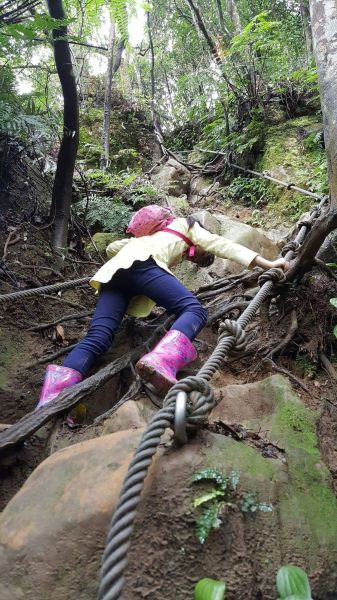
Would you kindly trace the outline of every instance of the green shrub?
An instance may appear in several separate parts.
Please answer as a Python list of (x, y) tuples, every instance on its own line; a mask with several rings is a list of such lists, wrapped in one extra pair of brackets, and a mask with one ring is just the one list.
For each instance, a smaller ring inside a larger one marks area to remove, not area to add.
[(92, 231), (111, 232), (119, 234), (123, 234), (126, 227), (131, 219), (132, 213), (132, 209), (114, 198), (109, 196), (98, 196), (92, 193), (89, 197), (88, 207), (86, 213), (85, 212), (87, 202), (86, 199), (81, 200), (75, 207), (76, 212), (83, 218), (85, 217), (86, 222)]
[(242, 177), (240, 176), (235, 178), (226, 190), (228, 198), (235, 202), (239, 201), (244, 202), (252, 206), (260, 206), (265, 205), (274, 200), (275, 198), (268, 182), (264, 180), (256, 178)]

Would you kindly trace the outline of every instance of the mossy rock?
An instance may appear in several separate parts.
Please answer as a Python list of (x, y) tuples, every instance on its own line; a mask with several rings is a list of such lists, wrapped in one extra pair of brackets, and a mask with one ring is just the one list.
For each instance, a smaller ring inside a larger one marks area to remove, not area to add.
[[(322, 123), (313, 116), (302, 116), (268, 128), (265, 133), (264, 150), (256, 165), (257, 171), (266, 171), (271, 175), (279, 179), (320, 194), (327, 193), (327, 179), (325, 151), (322, 147), (319, 135), (323, 128)], [(310, 198), (282, 187), (275, 185), (272, 186), (275, 201), (267, 205), (269, 214), (274, 220), (276, 224), (287, 220), (296, 221), (315, 201)]]
[[(287, 379), (280, 375), (275, 375), (262, 381), (248, 385), (228, 386), (221, 390), (222, 400), (211, 415), (211, 420), (222, 420), (232, 422), (241, 413), (240, 424), (251, 431), (258, 431), (274, 445), (284, 450), (284, 458), (282, 468), (278, 461), (262, 457), (256, 452), (242, 445), (235, 448), (232, 444), (227, 450), (226, 459), (235, 469), (254, 477), (258, 488), (258, 481), (269, 479), (277, 490), (276, 508), (279, 521), (279, 541), (284, 563), (298, 562), (317, 580), (321, 577), (316, 570), (327, 561), (332, 560), (331, 572), (336, 572), (337, 562), (337, 508), (336, 499), (331, 486), (331, 475), (321, 458), (316, 430), (316, 423), (320, 413), (307, 409), (293, 391)], [(315, 598), (328, 598), (318, 586)]]
[(170, 196), (168, 197), (170, 205), (175, 215), (179, 217), (186, 217), (189, 211), (189, 204), (187, 200), (186, 195), (182, 197), (178, 197)]
[(89, 241), (91, 242), (86, 246), (86, 251), (90, 254), (96, 253), (95, 245), (101, 255), (106, 259), (106, 249), (109, 244), (115, 241), (121, 237), (120, 235), (114, 233), (104, 232), (96, 232), (92, 237), (93, 242)]

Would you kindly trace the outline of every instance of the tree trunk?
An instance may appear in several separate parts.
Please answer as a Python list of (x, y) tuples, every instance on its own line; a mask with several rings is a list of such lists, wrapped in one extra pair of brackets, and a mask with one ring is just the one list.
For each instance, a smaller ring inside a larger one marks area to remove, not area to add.
[(108, 168), (110, 160), (110, 146), (109, 142), (110, 134), (110, 124), (111, 110), (113, 77), (120, 67), (125, 44), (124, 40), (120, 41), (117, 47), (115, 58), (113, 59), (114, 52), (115, 32), (115, 26), (113, 22), (111, 26), (109, 42), (109, 49), (107, 75), (105, 88), (104, 111), (104, 115), (102, 137), (102, 143), (103, 151), (101, 156), (100, 165), (101, 169), (104, 170)]
[[(52, 248), (61, 253), (67, 246), (68, 227), (72, 197), (72, 190), (73, 176), (78, 145), (79, 133), (79, 116), (77, 90), (69, 45), (67, 38), (67, 27), (63, 25), (58, 25), (52, 31), (55, 62), (62, 89), (64, 101), (63, 124), (63, 134), (57, 162), (57, 167), (54, 181), (50, 216), (53, 224), (52, 235)], [(50, 16), (56, 19), (65, 20), (65, 15), (62, 0), (47, 0)]]
[(242, 26), (235, 0), (227, 0), (227, 9), (231, 20), (233, 25), (235, 35), (239, 34), (242, 30)]
[(337, 5), (335, 0), (310, 0), (310, 8), (313, 38), (314, 50), (318, 71), (323, 120), (325, 144), (327, 156), (331, 201), (333, 205), (337, 206), (337, 105), (336, 101), (337, 95), (337, 82), (336, 78), (337, 68)]
[(222, 0), (216, 0), (217, 9), (219, 18), (220, 25), (222, 33), (227, 37), (225, 38), (229, 38), (230, 36), (229, 30), (227, 28), (225, 23), (223, 10), (222, 5)]
[(222, 59), (220, 55), (216, 44), (210, 33), (209, 33), (199, 10), (192, 0), (185, 0), (189, 6), (193, 19), (194, 24), (197, 31), (205, 40), (213, 58), (215, 62), (220, 69), (221, 75), (226, 82), (228, 87), (233, 93), (238, 98), (238, 91), (232, 83), (222, 67)]
[(300, 0), (300, 10), (303, 26), (306, 45), (307, 53), (309, 58), (311, 58), (313, 54), (313, 46), (312, 33), (310, 23), (310, 14), (308, 0)]
[(104, 170), (109, 166), (109, 144), (110, 122), (111, 108), (112, 86), (113, 59), (114, 55), (115, 35), (115, 25), (112, 21), (109, 34), (108, 55), (108, 61), (105, 86), (104, 109), (104, 113), (102, 133), (102, 153), (100, 161), (100, 167)]
[(208, 31), (203, 20), (200, 12), (198, 8), (194, 3), (193, 0), (186, 0), (191, 12), (196, 29), (200, 32), (205, 40), (214, 59), (219, 66), (221, 66), (222, 61), (217, 49), (216, 44), (212, 37)]
[(151, 90), (151, 103), (152, 123), (154, 131), (156, 138), (157, 145), (157, 150), (156, 154), (160, 154), (160, 158), (167, 153), (163, 142), (163, 133), (161, 127), (159, 118), (156, 110), (155, 101), (155, 58), (154, 49), (151, 26), (150, 15), (149, 10), (147, 13), (147, 25), (149, 40), (151, 61), (150, 68)]

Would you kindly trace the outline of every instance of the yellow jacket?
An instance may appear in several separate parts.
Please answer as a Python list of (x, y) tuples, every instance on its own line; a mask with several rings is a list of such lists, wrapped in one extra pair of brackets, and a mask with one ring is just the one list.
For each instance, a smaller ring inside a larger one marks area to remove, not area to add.
[[(109, 245), (106, 251), (109, 259), (98, 271), (90, 281), (90, 285), (98, 291), (102, 284), (110, 281), (117, 270), (130, 268), (135, 261), (144, 261), (151, 257), (156, 261), (157, 265), (173, 275), (169, 267), (177, 264), (182, 261), (184, 253), (189, 246), (180, 237), (166, 232), (160, 231), (150, 235), (137, 238), (117, 240)], [(221, 258), (232, 260), (248, 268), (257, 255), (257, 253), (243, 246), (225, 238), (211, 233), (196, 223), (189, 229), (186, 218), (177, 218), (168, 227), (183, 234), (191, 240), (193, 244)], [(128, 314), (139, 317), (147, 316), (155, 304), (151, 299), (144, 296), (135, 296), (131, 300), (127, 310)]]

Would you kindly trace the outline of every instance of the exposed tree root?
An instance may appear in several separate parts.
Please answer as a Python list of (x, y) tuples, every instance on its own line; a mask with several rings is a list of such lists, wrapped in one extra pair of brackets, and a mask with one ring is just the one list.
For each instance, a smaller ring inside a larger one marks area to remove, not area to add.
[(337, 381), (337, 372), (327, 357), (324, 352), (320, 352), (319, 357), (321, 361), (322, 364), (329, 375), (333, 380)]
[(271, 359), (266, 357), (267, 358), (264, 358), (262, 362), (273, 370), (284, 375), (285, 375), (298, 385), (312, 397), (315, 398), (315, 397), (309, 389), (301, 380), (288, 370), (283, 367), (279, 366)]
[(277, 354), (287, 347), (287, 346), (293, 338), (294, 335), (298, 328), (298, 324), (296, 311), (292, 310), (290, 314), (290, 319), (289, 330), (287, 334), (268, 354), (266, 358), (273, 358)]

